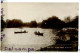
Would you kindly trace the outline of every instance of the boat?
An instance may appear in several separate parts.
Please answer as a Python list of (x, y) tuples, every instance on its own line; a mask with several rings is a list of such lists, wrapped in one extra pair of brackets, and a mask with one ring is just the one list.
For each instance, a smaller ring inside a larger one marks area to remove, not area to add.
[(37, 32), (33, 32), (36, 34), (34, 35), (43, 36), (43, 33), (41, 33), (39, 31)]
[(18, 31), (13, 33), (29, 33), (27, 32), (24, 30), (25, 31), (19, 31), (21, 32)]

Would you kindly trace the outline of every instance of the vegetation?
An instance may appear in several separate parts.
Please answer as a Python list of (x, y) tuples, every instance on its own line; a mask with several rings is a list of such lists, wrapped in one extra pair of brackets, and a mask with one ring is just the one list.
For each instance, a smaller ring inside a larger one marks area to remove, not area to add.
[[(1, 17), (1, 27), (2, 29), (6, 27), (9, 28), (14, 28), (27, 27), (33, 27), (31, 28), (35, 27), (46, 28), (59, 29), (61, 29), (65, 27), (77, 27), (78, 29), (78, 16), (74, 17), (76, 18), (70, 21), (70, 17), (68, 17), (63, 21), (58, 18), (59, 17), (53, 16), (51, 17), (47, 18), (49, 19), (44, 20), (40, 23), (37, 23), (34, 19), (34, 21), (24, 23), (20, 20), (19, 19), (15, 19), (11, 20), (7, 19), (5, 23), (4, 19), (3, 21), (3, 17)], [(7, 27), (6, 25), (7, 23)], [(65, 21), (66, 20), (68, 21)]]
[(41, 26), (43, 28), (47, 28), (60, 29), (64, 27), (62, 26), (66, 23), (64, 22), (59, 19), (57, 18), (59, 17), (53, 16), (47, 19), (48, 20), (43, 20)]
[(4, 31), (2, 30), (6, 27), (6, 23), (3, 19), (3, 16), (1, 16), (1, 31)]

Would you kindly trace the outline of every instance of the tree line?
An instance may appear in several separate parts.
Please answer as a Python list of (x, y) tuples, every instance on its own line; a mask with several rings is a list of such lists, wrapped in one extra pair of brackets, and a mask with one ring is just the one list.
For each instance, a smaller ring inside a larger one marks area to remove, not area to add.
[(41, 21), (43, 22), (38, 23), (34, 20), (35, 21), (27, 22), (23, 23), (21, 20), (17, 19), (9, 20), (8, 18), (5, 22), (3, 19), (3, 17), (1, 17), (1, 28), (6, 28), (4, 27), (9, 28), (17, 28), (24, 27), (37, 28), (35, 27), (44, 28), (48, 28), (57, 29), (61, 29), (65, 27), (74, 27), (78, 28), (78, 16), (75, 16), (75, 19), (72, 19), (70, 22), (70, 17), (67, 17), (66, 20), (68, 21), (62, 20), (64, 21), (60, 20), (57, 16), (51, 16), (53, 17), (49, 17), (48, 19)]

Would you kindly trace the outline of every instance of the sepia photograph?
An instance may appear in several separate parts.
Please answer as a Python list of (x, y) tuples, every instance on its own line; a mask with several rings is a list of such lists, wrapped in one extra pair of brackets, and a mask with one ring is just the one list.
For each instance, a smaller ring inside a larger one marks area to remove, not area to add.
[(2, 10), (4, 15), (1, 15), (1, 39), (0, 37), (1, 43), (1, 50), (4, 51), (29, 51), (27, 52), (32, 51), (78, 51), (78, 24), (79, 14), (78, 16), (79, 8), (79, 3), (75, 2), (68, 2), (70, 3), (66, 2), (3, 2), (1, 8), (2, 6), (1, 12)]

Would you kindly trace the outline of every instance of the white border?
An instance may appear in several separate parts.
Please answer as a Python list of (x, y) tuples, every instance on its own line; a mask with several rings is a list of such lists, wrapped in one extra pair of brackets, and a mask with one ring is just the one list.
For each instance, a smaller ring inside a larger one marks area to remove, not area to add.
[(79, 2), (79, 0), (2, 0), (5, 2)]

